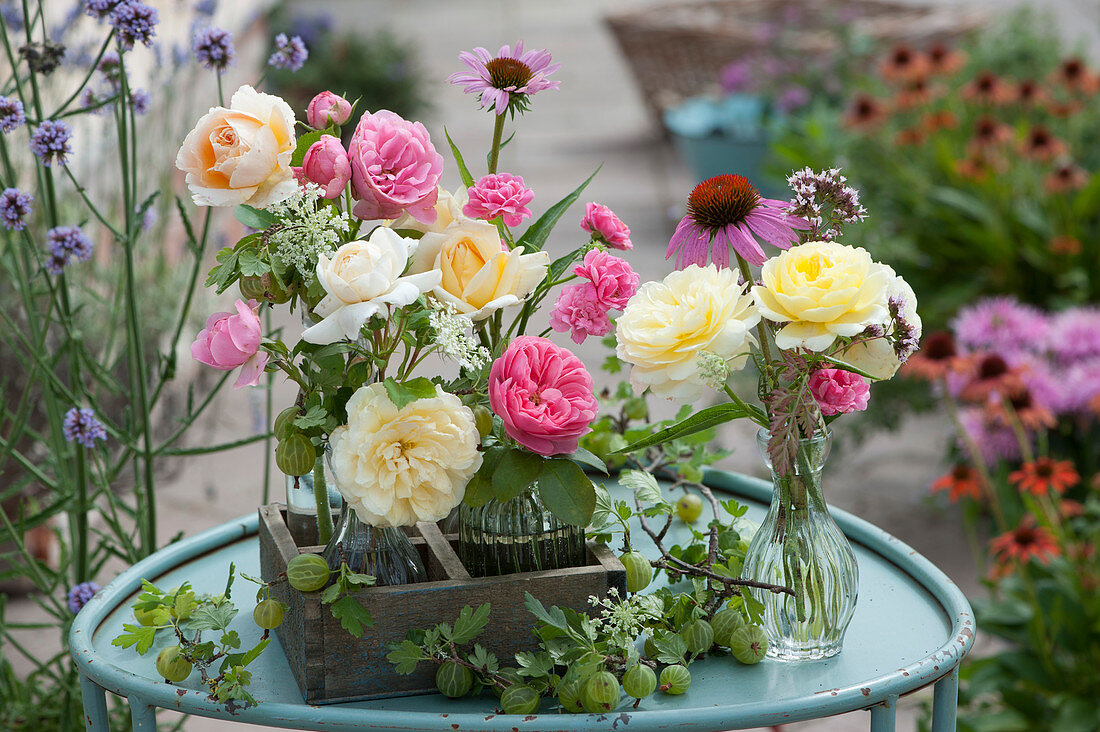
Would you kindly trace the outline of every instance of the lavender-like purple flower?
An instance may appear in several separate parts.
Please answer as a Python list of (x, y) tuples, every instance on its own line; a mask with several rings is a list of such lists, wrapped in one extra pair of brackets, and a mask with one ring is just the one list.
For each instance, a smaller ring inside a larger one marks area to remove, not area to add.
[(74, 586), (68, 591), (67, 598), (68, 606), (70, 610), (74, 615), (80, 611), (102, 587), (94, 582), (88, 581), (82, 582)]
[(740, 93), (752, 90), (755, 85), (751, 61), (737, 61), (726, 66), (721, 70), (719, 81), (722, 90), (727, 93)]
[(30, 142), (31, 149), (45, 167), (50, 167), (57, 163), (63, 166), (67, 164), (67, 157), (71, 152), (70, 140), (71, 136), (71, 129), (66, 123), (58, 120), (43, 120), (32, 134)]
[[(1020, 446), (1015, 433), (1012, 428), (989, 419), (985, 409), (978, 407), (970, 407), (959, 410), (959, 421), (966, 433), (977, 446), (984, 462), (988, 465), (994, 465), (1001, 460), (1014, 460), (1020, 458)], [(960, 434), (957, 440), (958, 445), (965, 455), (969, 455), (968, 446)]]
[(786, 181), (794, 194), (786, 213), (805, 219), (811, 224), (810, 239), (833, 240), (841, 234), (840, 225), (861, 222), (866, 218), (867, 212), (860, 202), (858, 190), (846, 184), (846, 177), (842, 175), (838, 167), (817, 173), (808, 167), (791, 174)]
[(86, 14), (98, 20), (102, 20), (106, 19), (120, 2), (125, 0), (84, 0), (84, 7)]
[(93, 249), (93, 241), (77, 226), (60, 226), (49, 230), (47, 234), (49, 256), (44, 267), (52, 274), (59, 275), (72, 258), (84, 263), (90, 259)]
[(63, 434), (66, 441), (71, 442), (76, 441), (87, 449), (95, 448), (95, 440), (107, 440), (107, 434), (104, 426), (99, 422), (91, 408), (79, 408), (73, 407), (66, 413), (63, 425)]
[(122, 68), (120, 58), (115, 51), (108, 51), (103, 54), (97, 66), (97, 70), (103, 75), (113, 91), (118, 92), (121, 87), (121, 80)]
[(125, 51), (133, 48), (135, 42), (139, 42), (148, 47), (152, 42), (159, 16), (156, 9), (138, 0), (124, 0), (114, 6), (110, 13), (110, 21), (115, 30), (119, 44)]
[(148, 111), (151, 100), (150, 94), (143, 89), (135, 89), (131, 95), (131, 103), (134, 113), (140, 115), (144, 114)]
[(24, 107), (21, 101), (12, 97), (0, 96), (0, 132), (7, 133), (17, 128), (25, 123)]
[(193, 37), (192, 48), (197, 59), (203, 67), (220, 73), (233, 63), (236, 55), (231, 32), (220, 28), (212, 27), (197, 31)]
[(218, 0), (199, 0), (194, 7), (195, 13), (200, 16), (211, 17), (214, 15), (217, 9)]
[(1057, 363), (1066, 366), (1086, 360), (1100, 359), (1100, 306), (1072, 308), (1052, 316), (1048, 338), (1048, 349)]
[(1039, 353), (1047, 343), (1050, 324), (1046, 314), (1034, 307), (1022, 304), (1010, 296), (1000, 296), (982, 300), (970, 306), (960, 309), (952, 325), (958, 346), (966, 352), (983, 351), (997, 352), (1008, 358), (1020, 353)]
[(0, 5), (0, 18), (12, 33), (20, 33), (25, 28), (21, 7), (13, 0), (4, 0)]
[(308, 58), (308, 50), (305, 44), (299, 36), (287, 37), (286, 33), (279, 33), (275, 39), (275, 50), (267, 61), (269, 66), (294, 72), (300, 70)]
[(0, 195), (0, 225), (11, 231), (22, 231), (26, 226), (25, 218), (31, 214), (33, 210), (31, 205), (34, 197), (15, 188), (6, 188)]
[(808, 104), (811, 98), (809, 91), (804, 86), (792, 86), (783, 90), (775, 99), (775, 105), (778, 111), (784, 114), (787, 114)]

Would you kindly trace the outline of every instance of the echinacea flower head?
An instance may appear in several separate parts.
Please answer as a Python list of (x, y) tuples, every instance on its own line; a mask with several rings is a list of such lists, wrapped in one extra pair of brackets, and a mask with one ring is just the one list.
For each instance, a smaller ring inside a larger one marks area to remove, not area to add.
[(666, 260), (677, 255), (677, 268), (682, 269), (693, 264), (704, 267), (708, 258), (720, 268), (730, 267), (730, 250), (752, 264), (761, 266), (767, 258), (757, 240), (758, 236), (779, 249), (786, 249), (799, 241), (795, 229), (805, 230), (811, 227), (805, 220), (785, 214), (789, 202), (763, 198), (752, 183), (744, 176), (723, 174), (699, 183), (690, 195), (688, 201), (688, 212), (675, 229), (666, 252)]
[(75, 616), (92, 598), (101, 588), (96, 582), (86, 581), (73, 586), (67, 593), (67, 603), (70, 610)]
[(949, 472), (935, 480), (931, 486), (932, 492), (947, 491), (949, 499), (953, 504), (961, 498), (967, 498), (978, 500), (982, 498), (981, 480), (977, 471), (971, 466), (964, 464), (958, 464)]
[(72, 258), (83, 263), (90, 259), (93, 249), (93, 244), (90, 238), (83, 232), (79, 226), (61, 226), (50, 229), (47, 234), (48, 246), (48, 257), (45, 264), (47, 271), (55, 275), (59, 274)]
[(510, 109), (523, 112), (528, 109), (529, 97), (544, 90), (557, 89), (561, 82), (547, 78), (561, 67), (559, 63), (551, 63), (551, 53), (545, 49), (524, 51), (523, 40), (516, 42), (514, 49), (506, 45), (502, 46), (494, 58), (484, 47), (476, 47), (470, 52), (461, 52), (459, 58), (470, 70), (457, 72), (449, 77), (450, 83), (462, 87), (466, 93), (479, 95), (481, 108), (494, 108), (497, 115), (503, 114)]
[(1061, 494), (1079, 483), (1080, 478), (1071, 461), (1056, 461), (1048, 457), (1040, 457), (1033, 461), (1024, 463), (1019, 470), (1013, 471), (1009, 476), (1009, 481), (1021, 491), (1040, 496), (1046, 495), (1052, 491)]
[(1047, 346), (1049, 351), (1059, 365), (1068, 366), (1075, 363), (1100, 359), (1100, 306), (1088, 306), (1069, 309), (1055, 315), (1051, 320)]
[(192, 49), (197, 59), (204, 68), (218, 72), (222, 72), (234, 62), (236, 54), (232, 33), (224, 29), (213, 27), (199, 29), (195, 34), (192, 41)]
[(121, 0), (110, 11), (110, 23), (114, 27), (119, 44), (125, 51), (133, 48), (135, 42), (139, 42), (146, 46), (151, 46), (159, 18), (157, 10), (153, 7), (137, 0)]
[(959, 310), (952, 324), (959, 348), (964, 352), (983, 351), (995, 351), (1009, 357), (1018, 353), (1033, 353), (1042, 348), (1047, 338), (1049, 323), (1047, 316), (1037, 308), (1019, 303), (1014, 297), (1000, 296), (986, 299)]
[(947, 374), (958, 370), (961, 364), (960, 357), (954, 338), (951, 333), (944, 331), (929, 333), (919, 351), (910, 357), (904, 367), (907, 374), (916, 378), (932, 381), (945, 377)]
[(1052, 80), (1072, 92), (1084, 94), (1095, 93), (1100, 82), (1100, 78), (1090, 70), (1084, 61), (1079, 57), (1074, 56), (1064, 59), (1058, 68), (1052, 74)]
[(1071, 161), (1065, 161), (1056, 165), (1051, 173), (1044, 178), (1044, 188), (1051, 193), (1063, 193), (1078, 190), (1085, 187), (1091, 179), (1089, 173), (1081, 167)]
[(47, 119), (41, 122), (35, 129), (31, 136), (30, 143), (31, 150), (40, 160), (44, 166), (50, 167), (57, 163), (63, 166), (67, 164), (67, 157), (71, 152), (70, 140), (71, 136), (71, 129), (65, 122)]
[(942, 41), (934, 44), (927, 50), (926, 56), (929, 68), (929, 73), (937, 75), (950, 75), (960, 70), (967, 60), (967, 55), (963, 52), (952, 48)]
[(843, 124), (845, 128), (861, 131), (868, 131), (874, 129), (885, 120), (888, 114), (888, 108), (882, 100), (866, 94), (860, 94), (853, 99), (844, 115)]
[(1068, 148), (1065, 143), (1060, 140), (1044, 125), (1039, 124), (1033, 126), (1028, 132), (1022, 144), (1021, 151), (1024, 156), (1038, 161), (1047, 162), (1066, 154)]
[(1053, 536), (1046, 528), (1037, 526), (1032, 516), (1025, 516), (1018, 527), (994, 538), (990, 543), (993, 555), (998, 562), (1006, 564), (1025, 563), (1034, 558), (1038, 563), (1047, 564), (1053, 558), (1061, 555), (1061, 551)]
[(77, 442), (84, 447), (90, 449), (95, 447), (95, 440), (107, 440), (107, 432), (102, 423), (96, 418), (94, 410), (90, 408), (78, 408), (74, 407), (67, 411), (63, 423), (63, 436), (67, 442)]
[(309, 55), (308, 50), (303, 40), (297, 35), (289, 37), (284, 33), (279, 33), (275, 39), (275, 50), (268, 59), (267, 65), (280, 69), (296, 72), (303, 67)]
[(880, 67), (880, 71), (884, 79), (890, 82), (910, 82), (923, 78), (930, 70), (928, 58), (923, 52), (905, 44), (897, 44), (883, 61)]
[(21, 101), (13, 97), (0, 96), (0, 132), (7, 133), (12, 131), (25, 123), (24, 107)]
[(0, 192), (0, 225), (11, 231), (22, 231), (26, 224), (25, 218), (33, 212), (31, 204), (34, 197), (17, 189), (9, 187)]

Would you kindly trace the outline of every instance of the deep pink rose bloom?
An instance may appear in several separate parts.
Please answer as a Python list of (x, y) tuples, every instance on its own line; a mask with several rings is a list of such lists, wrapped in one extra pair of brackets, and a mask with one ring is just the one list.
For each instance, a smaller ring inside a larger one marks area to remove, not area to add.
[(418, 122), (408, 122), (393, 112), (383, 111), (363, 114), (349, 144), (349, 157), (351, 161), (353, 192), (358, 201), (352, 212), (361, 219), (393, 219), (406, 212), (421, 223), (432, 224), (436, 218), (437, 185), (442, 172), (443, 158), (435, 149), (424, 126)]
[(602, 241), (611, 248), (630, 251), (633, 247), (630, 237), (630, 230), (624, 222), (606, 206), (590, 201), (586, 206), (585, 213), (580, 223), (582, 229), (592, 234), (595, 239)]
[(239, 298), (235, 303), (237, 314), (222, 312), (212, 314), (208, 319), (205, 327), (197, 336), (191, 347), (193, 358), (216, 369), (228, 371), (243, 366), (235, 385), (236, 389), (257, 384), (268, 360), (268, 353), (259, 350), (262, 332), (261, 324), (258, 315), (258, 303), (251, 299), (247, 304)]
[(510, 227), (518, 226), (524, 219), (531, 217), (532, 213), (527, 206), (533, 198), (533, 191), (525, 187), (522, 177), (504, 173), (487, 175), (478, 180), (474, 186), (468, 188), (469, 202), (463, 206), (463, 213), (468, 217), (489, 220), (502, 216), (505, 224)]
[(600, 302), (595, 286), (590, 281), (562, 288), (550, 317), (550, 325), (555, 331), (562, 332), (571, 331), (572, 340), (580, 345), (589, 335), (601, 337), (609, 333), (613, 325), (608, 317), (608, 308)]
[(576, 451), (581, 436), (589, 431), (590, 424), (597, 416), (598, 404), (593, 392), (593, 381), (583, 364), (575, 355), (544, 338), (531, 336), (519, 336), (491, 366), (488, 387), (490, 403), (494, 412), (502, 418), (507, 433), (521, 445), (540, 455), (568, 454)]
[(347, 154), (338, 138), (330, 135), (322, 135), (320, 139), (308, 148), (302, 160), (302, 174), (305, 178), (322, 187), (324, 191), (323, 196), (327, 199), (337, 199), (344, 191), (351, 177), (351, 165)]
[(574, 267), (574, 274), (591, 281), (595, 287), (596, 295), (605, 310), (614, 309), (623, 310), (629, 300), (636, 292), (640, 283), (640, 277), (625, 260), (594, 248), (586, 254), (582, 263)]
[(869, 382), (863, 377), (842, 369), (825, 368), (815, 371), (809, 378), (809, 387), (823, 414), (828, 416), (866, 410), (869, 398)]
[(352, 110), (352, 105), (346, 99), (329, 91), (323, 91), (311, 100), (307, 108), (307, 120), (310, 126), (316, 129), (323, 129), (332, 124), (341, 125), (349, 120)]

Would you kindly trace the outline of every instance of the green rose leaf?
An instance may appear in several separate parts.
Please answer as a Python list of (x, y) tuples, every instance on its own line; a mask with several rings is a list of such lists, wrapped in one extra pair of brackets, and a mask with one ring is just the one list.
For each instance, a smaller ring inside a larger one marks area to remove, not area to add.
[(482, 465), (467, 484), (463, 500), (468, 505), (475, 508), (485, 504), (494, 497), (493, 481), (496, 469), (506, 451), (498, 447), (488, 448), (484, 453)]
[(504, 454), (492, 474), (492, 491), (497, 501), (502, 502), (509, 500), (519, 495), (536, 480), (543, 468), (545, 458), (527, 451), (518, 449), (509, 449)]
[(542, 469), (538, 477), (540, 499), (554, 515), (564, 522), (581, 527), (587, 526), (595, 509), (596, 495), (592, 482), (577, 464), (567, 459), (556, 458), (543, 461)]
[(429, 380), (423, 377), (419, 377), (402, 383), (398, 382), (391, 378), (386, 378), (384, 384), (387, 394), (392, 402), (400, 409), (417, 399), (429, 398), (437, 396), (436, 386)]
[(309, 148), (315, 143), (319, 141), (324, 133), (320, 130), (316, 130), (303, 135), (298, 138), (296, 147), (291, 160), (291, 166), (296, 167), (300, 167)]
[(592, 452), (582, 447), (578, 447), (578, 449), (568, 457), (574, 461), (582, 465), (586, 465), (596, 470), (605, 475), (608, 475), (607, 467), (605, 461)]

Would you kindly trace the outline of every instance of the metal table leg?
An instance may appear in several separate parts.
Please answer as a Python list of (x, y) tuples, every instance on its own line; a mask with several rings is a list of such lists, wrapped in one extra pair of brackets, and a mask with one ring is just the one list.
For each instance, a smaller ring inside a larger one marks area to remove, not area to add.
[(156, 732), (155, 706), (149, 704), (143, 699), (132, 695), (128, 700), (131, 712), (132, 728), (133, 732)]
[(897, 695), (891, 695), (886, 701), (881, 704), (871, 707), (871, 732), (894, 732), (895, 728)]
[(86, 728), (87, 732), (109, 732), (109, 723), (104, 690), (92, 680), (81, 674), (80, 679), (81, 691)]
[(956, 728), (956, 721), (958, 698), (959, 670), (957, 666), (950, 673), (939, 680), (934, 687), (932, 732), (954, 732)]

